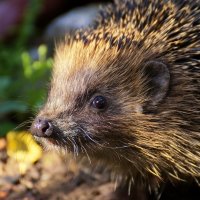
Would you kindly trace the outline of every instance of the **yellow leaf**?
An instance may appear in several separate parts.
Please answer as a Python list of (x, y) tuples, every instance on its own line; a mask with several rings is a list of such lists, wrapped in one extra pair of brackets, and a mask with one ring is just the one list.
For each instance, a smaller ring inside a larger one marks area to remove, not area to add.
[(42, 149), (34, 140), (31, 134), (27, 132), (24, 131), (20, 132), (16, 132), (12, 131), (7, 134), (7, 153), (9, 157), (16, 159), (19, 164), (19, 167), (20, 173), (24, 174), (31, 165), (32, 164), (41, 158), (42, 154)]

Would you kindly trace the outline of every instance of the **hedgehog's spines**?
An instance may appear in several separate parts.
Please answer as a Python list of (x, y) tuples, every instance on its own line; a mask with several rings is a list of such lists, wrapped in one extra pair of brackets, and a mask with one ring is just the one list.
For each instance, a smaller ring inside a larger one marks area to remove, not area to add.
[[(129, 118), (130, 111), (133, 118), (132, 122), (118, 118), (119, 124), (122, 132), (130, 132), (137, 139), (130, 144), (125, 141), (123, 145), (129, 145), (129, 147), (136, 150), (140, 157), (139, 162), (132, 161), (134, 153), (121, 149), (122, 154), (127, 156), (124, 160), (131, 166), (139, 169), (138, 172), (143, 179), (146, 175), (148, 180), (147, 172), (159, 178), (166, 176), (170, 179), (181, 179), (183, 175), (194, 177), (198, 177), (200, 172), (200, 142), (199, 128), (200, 116), (200, 99), (199, 95), (200, 87), (200, 8), (198, 1), (188, 0), (135, 0), (131, 1), (125, 0), (121, 1), (117, 0), (114, 5), (109, 5), (106, 10), (102, 10), (99, 19), (93, 27), (83, 31), (79, 31), (72, 37), (68, 40), (73, 48), (68, 48), (75, 54), (75, 62), (68, 51), (65, 55), (72, 63), (69, 68), (73, 74), (76, 69), (82, 70), (85, 66), (85, 71), (89, 71), (91, 66), (101, 72), (105, 77), (101, 83), (112, 81), (120, 87), (120, 94), (125, 100), (126, 96), (121, 95), (124, 88), (129, 88), (131, 92), (132, 86), (137, 91), (141, 87), (144, 91), (135, 93), (131, 97), (135, 95), (143, 103), (148, 100), (147, 90), (152, 88), (143, 87), (144, 80), (142, 80), (143, 64), (149, 61), (162, 61), (169, 68), (170, 74), (170, 86), (167, 97), (163, 101), (160, 106), (154, 106), (153, 109), (157, 109), (155, 113), (149, 113), (137, 114), (131, 104), (126, 114)], [(135, 104), (135, 98), (131, 103)], [(111, 123), (113, 129), (115, 124)], [(130, 83), (126, 80), (133, 80)], [(121, 127), (126, 123), (126, 127)], [(64, 58), (59, 65), (63, 63)], [(130, 75), (134, 74), (134, 78)], [(126, 104), (122, 109), (126, 108)]]

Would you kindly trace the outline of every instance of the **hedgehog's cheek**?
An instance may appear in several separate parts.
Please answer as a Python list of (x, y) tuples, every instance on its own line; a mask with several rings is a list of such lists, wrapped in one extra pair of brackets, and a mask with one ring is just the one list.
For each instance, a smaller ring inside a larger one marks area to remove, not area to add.
[(151, 110), (152, 108), (156, 106), (164, 100), (166, 96), (169, 89), (170, 79), (170, 74), (167, 65), (160, 61), (150, 61), (144, 64), (144, 74), (146, 81), (148, 90), (146, 94), (147, 96), (147, 101), (143, 104), (145, 105), (139, 105), (137, 110), (141, 112), (147, 112)]

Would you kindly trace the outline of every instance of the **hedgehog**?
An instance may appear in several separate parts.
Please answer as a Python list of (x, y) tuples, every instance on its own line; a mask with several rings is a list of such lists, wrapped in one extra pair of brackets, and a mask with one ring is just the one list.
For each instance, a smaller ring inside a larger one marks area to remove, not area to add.
[(73, 153), (76, 157), (87, 157), (93, 163), (100, 162), (107, 166), (119, 178), (123, 180), (121, 185), (128, 190), (120, 189), (128, 193), (127, 199), (149, 199), (152, 194), (156, 194), (156, 199), (160, 199), (165, 192), (166, 184), (197, 183), (200, 177), (200, 3), (196, 0), (123, 0), (114, 2), (100, 9), (98, 18), (93, 25), (85, 30), (79, 30), (74, 35), (68, 36), (57, 46), (54, 60), (54, 64), (48, 97), (45, 105), (38, 113), (31, 126), (31, 131), (37, 140), (47, 147), (59, 148)]

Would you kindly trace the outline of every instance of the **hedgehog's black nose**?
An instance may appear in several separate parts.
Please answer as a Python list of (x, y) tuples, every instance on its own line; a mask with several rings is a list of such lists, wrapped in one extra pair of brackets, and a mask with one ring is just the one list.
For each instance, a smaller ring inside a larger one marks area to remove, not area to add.
[(39, 137), (48, 137), (52, 135), (53, 131), (53, 127), (52, 123), (48, 120), (40, 118), (36, 118), (36, 119), (33, 123), (30, 130), (31, 130), (32, 134)]

